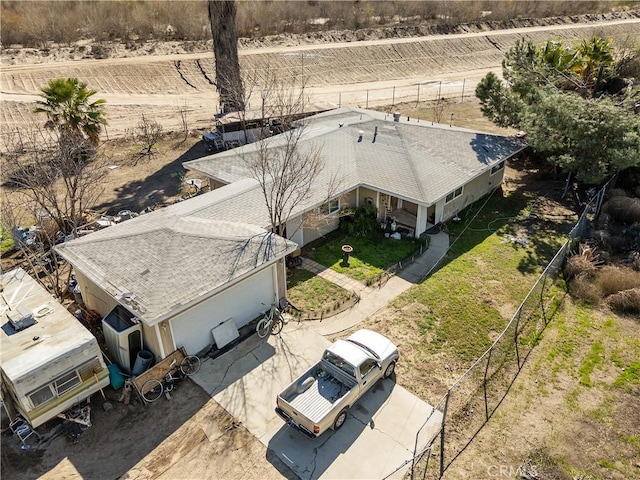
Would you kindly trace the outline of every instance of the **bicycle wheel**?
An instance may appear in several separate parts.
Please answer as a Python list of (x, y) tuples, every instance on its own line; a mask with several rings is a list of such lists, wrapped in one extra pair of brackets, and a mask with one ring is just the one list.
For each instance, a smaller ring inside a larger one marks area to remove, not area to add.
[(264, 338), (268, 336), (271, 330), (271, 326), (272, 322), (267, 317), (263, 317), (263, 318), (259, 320), (256, 329), (257, 333), (260, 338)]
[(159, 399), (163, 392), (163, 385), (159, 380), (151, 379), (145, 382), (141, 390), (143, 398), (146, 402), (150, 403), (154, 402)]
[(201, 364), (199, 357), (192, 355), (187, 355), (182, 361), (180, 365), (180, 370), (185, 376), (190, 376), (198, 372)]
[(272, 325), (271, 332), (272, 335), (276, 335), (280, 333), (283, 329), (284, 323), (282, 316), (278, 313), (277, 313), (274, 318)]

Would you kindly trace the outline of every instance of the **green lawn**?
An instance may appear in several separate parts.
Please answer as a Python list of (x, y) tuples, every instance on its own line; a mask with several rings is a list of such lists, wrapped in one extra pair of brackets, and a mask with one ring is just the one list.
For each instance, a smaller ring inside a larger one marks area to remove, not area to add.
[[(373, 239), (365, 239), (348, 237), (339, 232), (307, 254), (315, 261), (337, 272), (341, 273), (364, 283), (373, 279), (393, 264), (409, 256), (418, 249), (420, 244), (418, 240), (405, 238), (398, 240), (386, 238), (382, 235)], [(345, 243), (354, 247), (347, 267), (342, 266), (342, 247)]]
[(294, 269), (291, 276), (287, 281), (287, 294), (288, 300), (301, 310), (308, 313), (312, 312), (316, 312), (320, 313), (334, 310), (340, 305), (350, 299), (351, 293), (327, 280), (303, 269)]
[[(537, 228), (535, 236), (528, 236), (527, 248), (510, 241), (517, 226), (528, 222), (530, 210), (527, 197), (505, 198), (497, 196), (490, 200), (479, 215), (473, 219), (483, 200), (460, 214), (462, 220), (448, 224), (449, 239), (453, 244), (443, 266), (422, 284), (413, 287), (395, 300), (392, 305), (400, 312), (394, 322), (410, 321), (419, 328), (414, 347), (429, 353), (447, 351), (463, 364), (470, 364), (484, 352), (503, 329), (534, 283), (537, 277), (562, 244), (564, 237), (554, 229)], [(468, 223), (468, 228), (457, 238)]]

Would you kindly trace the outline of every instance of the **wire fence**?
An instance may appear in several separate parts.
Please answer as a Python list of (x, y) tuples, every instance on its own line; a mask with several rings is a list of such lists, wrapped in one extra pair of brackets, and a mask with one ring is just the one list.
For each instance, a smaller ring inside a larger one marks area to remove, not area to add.
[(471, 442), (501, 404), (548, 323), (553, 317), (556, 310), (560, 307), (563, 295), (558, 295), (558, 290), (553, 287), (574, 241), (586, 233), (590, 224), (598, 215), (606, 193), (615, 180), (611, 179), (586, 205), (579, 219), (570, 232), (565, 242), (538, 278), (506, 327), (494, 343), (447, 391), (416, 432), (413, 456), (397, 468), (396, 472), (410, 464), (410, 475), (412, 479), (439, 479)]
[[(325, 87), (305, 87), (306, 104), (304, 109), (330, 108), (326, 105), (349, 106), (368, 109), (375, 107), (386, 107), (389, 113), (393, 113), (399, 104), (417, 106), (422, 102), (430, 102), (434, 110), (430, 118), (423, 119), (430, 122), (434, 121), (438, 123), (444, 122), (448, 123), (455, 120), (451, 118), (443, 118), (443, 108), (446, 103), (459, 103), (475, 99), (475, 88), (480, 78), (463, 78), (458, 80), (417, 81), (404, 84), (396, 84), (366, 89), (351, 88), (345, 85), (339, 92), (327, 92)], [(249, 110), (260, 111), (262, 107), (260, 96), (249, 98), (247, 106)]]

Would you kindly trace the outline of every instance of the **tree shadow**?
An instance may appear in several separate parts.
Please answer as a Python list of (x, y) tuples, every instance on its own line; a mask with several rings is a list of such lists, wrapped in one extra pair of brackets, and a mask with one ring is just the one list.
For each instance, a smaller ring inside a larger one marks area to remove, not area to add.
[(181, 163), (199, 158), (207, 154), (203, 141), (199, 141), (188, 150), (175, 159), (144, 179), (132, 181), (116, 189), (117, 197), (113, 200), (97, 205), (95, 210), (108, 212), (114, 214), (119, 210), (126, 209), (139, 212), (148, 207), (162, 206), (182, 192), (186, 171)]

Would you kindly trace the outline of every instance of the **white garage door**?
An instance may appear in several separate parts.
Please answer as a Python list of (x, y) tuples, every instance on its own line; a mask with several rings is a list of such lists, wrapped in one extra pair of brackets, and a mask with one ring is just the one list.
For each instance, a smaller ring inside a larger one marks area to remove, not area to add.
[(172, 329), (177, 347), (184, 346), (189, 354), (194, 354), (213, 344), (213, 338), (211, 330), (229, 318), (234, 318), (237, 327), (239, 328), (247, 324), (266, 309), (265, 305), (271, 305), (276, 299), (273, 273), (276, 266), (272, 266), (258, 272), (241, 282), (225, 290), (214, 297), (182, 313), (171, 320)]

